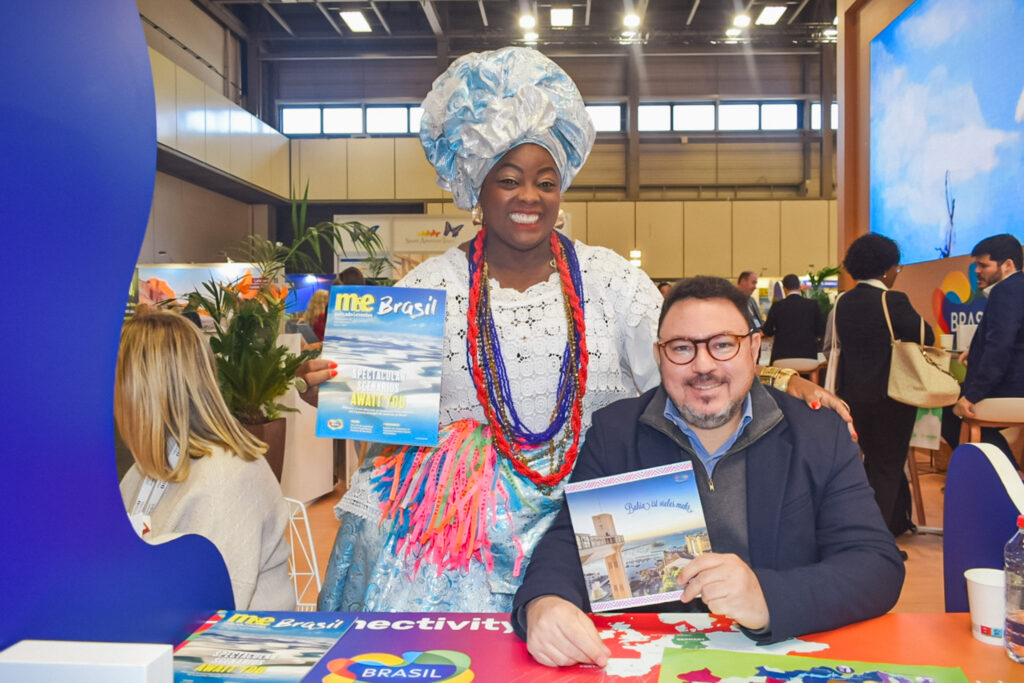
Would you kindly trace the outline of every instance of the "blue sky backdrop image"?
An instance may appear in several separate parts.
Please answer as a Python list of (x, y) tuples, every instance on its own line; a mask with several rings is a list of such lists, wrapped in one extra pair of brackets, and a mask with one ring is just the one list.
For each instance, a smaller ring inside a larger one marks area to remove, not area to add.
[(889, 236), (900, 244), (904, 264), (940, 258), (950, 220), (946, 185), (953, 207), (951, 256), (966, 254), (985, 236), (1006, 232), (1024, 236), (1024, 3), (1017, 0), (918, 0), (871, 43), (870, 180), (871, 230)]

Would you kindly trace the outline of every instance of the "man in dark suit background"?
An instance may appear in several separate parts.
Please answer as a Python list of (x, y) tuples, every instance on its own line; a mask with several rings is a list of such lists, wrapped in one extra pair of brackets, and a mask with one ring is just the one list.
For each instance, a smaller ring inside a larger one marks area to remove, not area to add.
[(781, 358), (805, 358), (816, 359), (825, 329), (825, 319), (816, 301), (801, 296), (799, 278), (794, 274), (788, 274), (783, 278), (782, 283), (785, 294), (783, 298), (772, 305), (765, 321), (762, 331), (765, 336), (774, 338), (771, 353), (771, 362)]
[[(974, 404), (985, 398), (1008, 397), (1024, 397), (1024, 275), (1020, 272), (1024, 258), (1020, 242), (1012, 235), (1002, 234), (986, 238), (977, 244), (972, 251), (979, 288), (988, 296), (983, 316), (966, 355), (967, 371), (960, 398), (951, 410), (943, 411), (943, 437), (954, 447), (959, 444), (960, 418), (974, 416)], [(981, 440), (998, 446), (1017, 464), (1006, 441), (996, 428), (983, 428)]]
[(759, 305), (753, 293), (757, 290), (758, 278), (756, 273), (752, 271), (743, 271), (739, 276), (737, 280), (737, 288), (747, 296), (747, 307), (750, 312), (752, 320), (752, 329), (756, 330), (760, 330), (763, 325), (763, 319)]

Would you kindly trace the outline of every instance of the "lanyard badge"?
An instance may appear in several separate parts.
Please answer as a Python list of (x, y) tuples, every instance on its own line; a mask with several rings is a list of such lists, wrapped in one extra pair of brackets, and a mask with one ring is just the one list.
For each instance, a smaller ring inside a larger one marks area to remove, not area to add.
[[(158, 505), (168, 485), (168, 482), (146, 477), (142, 483), (137, 497), (129, 514), (129, 518), (133, 528), (140, 537), (145, 538), (151, 531), (151, 513)], [(180, 452), (177, 442), (169, 437), (167, 441), (167, 457), (170, 468), (176, 467), (179, 458)]]

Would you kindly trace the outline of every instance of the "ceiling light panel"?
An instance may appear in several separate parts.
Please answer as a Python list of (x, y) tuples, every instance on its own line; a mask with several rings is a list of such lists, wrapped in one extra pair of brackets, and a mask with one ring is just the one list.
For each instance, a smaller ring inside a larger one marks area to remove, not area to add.
[(357, 33), (368, 33), (373, 31), (361, 11), (342, 11), (340, 14), (342, 19), (351, 31)]
[(553, 27), (571, 27), (573, 24), (573, 10), (571, 7), (567, 8), (561, 8), (553, 7), (550, 11), (550, 25)]
[(762, 10), (755, 21), (755, 24), (760, 25), (775, 25), (786, 11), (786, 6), (765, 6)]

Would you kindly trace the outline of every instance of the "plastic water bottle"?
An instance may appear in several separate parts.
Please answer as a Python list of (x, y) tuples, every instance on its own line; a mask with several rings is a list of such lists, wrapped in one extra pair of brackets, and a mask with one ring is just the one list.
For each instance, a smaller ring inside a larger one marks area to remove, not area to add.
[(1017, 522), (1018, 531), (1004, 547), (1005, 588), (1005, 612), (1006, 616), (1004, 636), (1004, 641), (1008, 656), (1015, 662), (1024, 663), (1024, 515), (1019, 515)]

